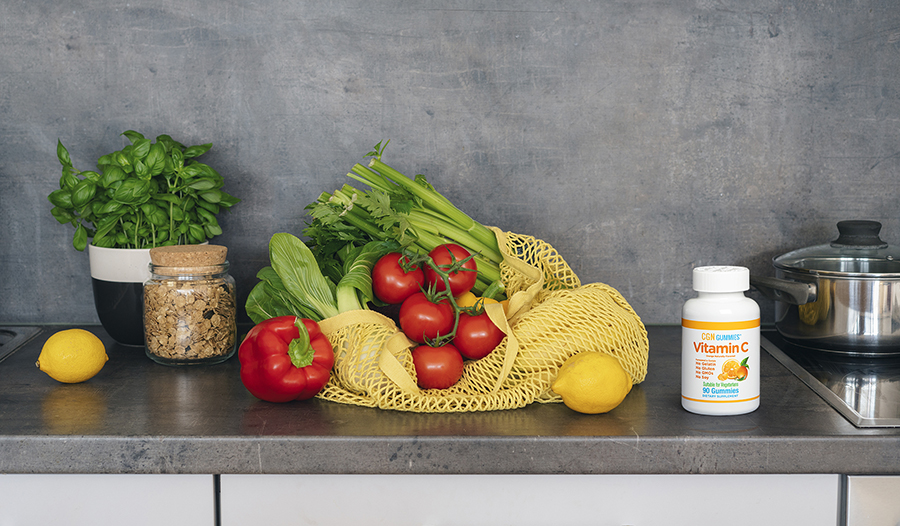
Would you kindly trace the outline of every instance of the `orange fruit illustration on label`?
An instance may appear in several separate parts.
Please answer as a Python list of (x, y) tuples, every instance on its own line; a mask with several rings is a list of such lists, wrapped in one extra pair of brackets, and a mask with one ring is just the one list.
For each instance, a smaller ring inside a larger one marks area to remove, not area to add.
[(737, 370), (740, 366), (740, 364), (737, 360), (729, 359), (723, 365), (722, 370), (723, 374), (725, 374), (727, 378), (735, 378)]
[(720, 381), (729, 380), (734, 380), (741, 381), (747, 379), (749, 372), (747, 363), (748, 359), (746, 357), (742, 362), (732, 359), (725, 361), (722, 367), (722, 373), (717, 377)]

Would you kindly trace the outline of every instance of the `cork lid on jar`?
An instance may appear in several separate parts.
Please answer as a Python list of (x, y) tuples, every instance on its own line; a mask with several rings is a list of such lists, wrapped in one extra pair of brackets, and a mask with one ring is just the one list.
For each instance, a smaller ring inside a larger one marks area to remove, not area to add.
[(165, 267), (205, 267), (225, 264), (228, 248), (224, 246), (207, 244), (205, 245), (178, 245), (157, 247), (150, 250), (151, 261), (153, 265)]

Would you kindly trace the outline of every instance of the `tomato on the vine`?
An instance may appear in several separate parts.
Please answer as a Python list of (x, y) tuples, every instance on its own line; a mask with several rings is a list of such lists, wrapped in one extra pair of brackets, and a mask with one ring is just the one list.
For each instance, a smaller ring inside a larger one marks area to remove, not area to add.
[(389, 304), (399, 304), (412, 295), (420, 291), (425, 282), (424, 273), (418, 266), (413, 266), (409, 272), (405, 271), (400, 262), (409, 262), (400, 252), (392, 252), (381, 257), (374, 266), (372, 272), (372, 285), (374, 294), (381, 300)]
[(491, 353), (505, 337), (505, 333), (492, 322), (486, 312), (474, 316), (461, 311), (453, 343), (464, 357), (475, 360), (481, 359)]
[(444, 389), (452, 386), (461, 378), (463, 371), (463, 357), (453, 345), (448, 344), (437, 347), (422, 345), (417, 347), (411, 352), (419, 386), (426, 389)]
[[(465, 262), (460, 269), (449, 273), (448, 279), (452, 296), (458, 296), (470, 290), (475, 285), (477, 278), (477, 267), (474, 257)], [(428, 255), (439, 268), (446, 270), (453, 264), (469, 258), (471, 254), (467, 249), (457, 244), (448, 243), (435, 247)], [(446, 289), (441, 275), (429, 267), (425, 267), (425, 273), (426, 283), (434, 286), (439, 291)]]
[(400, 307), (399, 316), (399, 324), (404, 333), (411, 339), (419, 343), (425, 343), (426, 339), (431, 340), (451, 333), (455, 322), (455, 311), (446, 298), (442, 299), (437, 303), (431, 301), (425, 293), (417, 292), (405, 300)]

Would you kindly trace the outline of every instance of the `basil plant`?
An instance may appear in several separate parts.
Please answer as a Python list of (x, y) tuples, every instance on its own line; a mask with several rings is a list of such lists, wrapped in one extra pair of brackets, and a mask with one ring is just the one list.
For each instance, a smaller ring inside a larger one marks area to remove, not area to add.
[(212, 143), (187, 147), (165, 135), (159, 135), (153, 143), (138, 132), (129, 130), (123, 133), (132, 143), (121, 150), (100, 157), (97, 162), (98, 171), (80, 171), (73, 167), (68, 151), (59, 140), (57, 147), (57, 156), (63, 168), (58, 188), (47, 197), (53, 206), (51, 213), (62, 224), (69, 223), (75, 227), (73, 245), (80, 252), (86, 248), (89, 238), (94, 246), (110, 248), (149, 248), (168, 245), (201, 243), (223, 232), (215, 216), (224, 208), (229, 208), (241, 201), (221, 190), (225, 180), (214, 169), (194, 159), (211, 149)]

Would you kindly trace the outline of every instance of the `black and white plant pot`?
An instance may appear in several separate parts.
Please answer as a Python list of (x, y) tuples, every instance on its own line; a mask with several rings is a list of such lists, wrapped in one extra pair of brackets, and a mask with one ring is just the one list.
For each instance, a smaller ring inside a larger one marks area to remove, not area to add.
[(150, 249), (103, 248), (88, 245), (89, 260), (95, 306), (101, 323), (106, 332), (118, 343), (130, 346), (144, 346), (143, 309), (143, 285), (149, 278)]

